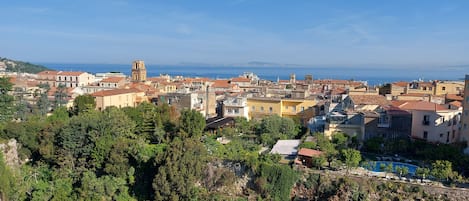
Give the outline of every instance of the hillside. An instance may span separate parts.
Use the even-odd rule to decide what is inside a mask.
[[[32,64],[28,62],[18,61],[0,57],[0,71],[17,72],[19,69],[21,72],[30,73],[35,73],[33,74],[46,70],[51,70],[46,67],[41,65]]]

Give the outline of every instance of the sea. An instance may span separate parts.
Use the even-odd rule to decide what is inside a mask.
[[[370,67],[332,67],[282,66],[207,66],[185,65],[158,65],[146,64],[147,73],[147,77],[159,76],[161,74],[167,74],[173,76],[196,77],[205,77],[215,79],[219,79],[237,77],[245,72],[252,72],[262,79],[274,81],[278,79],[284,80],[289,79],[290,74],[294,73],[297,80],[303,80],[305,75],[312,75],[314,79],[337,79],[361,81],[365,81],[370,85],[380,85],[397,81],[404,81],[423,80],[427,81],[438,80],[463,80],[465,75],[469,73],[469,66],[460,66],[440,68],[433,67],[431,68],[406,68],[378,67],[374,68]],[[71,64],[49,63],[42,63],[40,64],[52,69],[66,71],[82,71],[90,73],[120,72],[130,76],[131,68],[131,64]]]

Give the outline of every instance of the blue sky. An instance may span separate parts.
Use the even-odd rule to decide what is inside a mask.
[[[321,1],[317,0],[293,1],[259,0],[215,0],[211,1],[195,0],[150,1],[136,0],[81,0],[76,2],[55,0],[1,1],[2,9],[0,13],[0,56],[34,62],[78,63],[129,63],[135,59],[142,59],[151,64],[177,64],[183,62],[217,64],[238,64],[253,61],[320,66],[451,66],[469,65],[469,1],[394,0],[390,1]]]

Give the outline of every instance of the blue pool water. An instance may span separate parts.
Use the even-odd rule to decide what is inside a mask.
[[[372,171],[377,172],[383,172],[385,171],[381,169],[381,165],[383,164],[386,166],[390,163],[392,163],[393,168],[393,172],[395,172],[397,167],[407,167],[410,175],[415,175],[416,170],[418,167],[418,166],[406,163],[397,162],[383,161],[373,161],[377,164],[373,167]]]

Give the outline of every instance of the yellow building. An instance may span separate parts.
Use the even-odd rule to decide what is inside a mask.
[[[96,92],[91,95],[95,98],[96,104],[96,109],[101,111],[108,107],[113,106],[120,108],[125,107],[133,107],[137,106],[140,102],[146,102],[147,100],[145,96],[145,93],[136,89],[116,89],[112,90],[108,90]]]
[[[281,116],[284,117],[298,117],[301,113],[310,108],[311,108],[316,105],[316,101],[311,99],[282,99],[282,107]]]
[[[311,99],[291,99],[269,98],[248,98],[247,103],[249,110],[248,115],[249,113],[249,119],[258,119],[266,116],[273,115],[277,115],[283,117],[299,117],[305,111],[311,108],[316,105],[316,101]]]
[[[265,116],[274,115],[282,116],[282,103],[281,99],[277,98],[259,98],[255,97],[257,98],[249,98],[247,99],[247,103],[249,111],[248,113],[249,117],[249,119],[259,119],[265,117]]]
[[[440,81],[436,83],[434,95],[457,94],[461,94],[464,90],[464,82],[462,81]]]
[[[408,94],[424,94],[433,95],[434,93],[434,88],[433,83],[429,82],[410,82],[408,86],[405,93]]]

